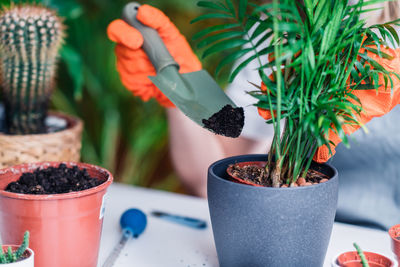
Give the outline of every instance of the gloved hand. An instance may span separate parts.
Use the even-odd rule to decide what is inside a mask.
[[[377,91],[376,89],[364,90],[354,90],[353,93],[360,100],[363,110],[359,115],[356,115],[358,121],[363,125],[367,123],[375,117],[379,117],[384,115],[391,111],[396,105],[400,103],[400,81],[393,74],[391,77],[393,81],[393,90],[390,89],[390,81],[386,90],[384,79],[380,74],[379,81],[380,86]],[[388,71],[398,73],[400,70],[400,49],[382,48],[380,49],[385,53],[392,56],[394,59],[389,59],[381,58],[377,55],[367,51],[368,56],[372,58]],[[331,156],[335,154],[335,147],[342,141],[333,131],[329,131],[329,140],[334,144],[330,144],[332,154],[329,153],[329,148],[325,145],[318,148],[313,158],[313,160],[319,163],[325,163]],[[351,134],[360,128],[361,126],[347,124],[342,127],[346,135],[350,135]]]
[[[373,117],[379,117],[384,115],[393,109],[396,105],[400,103],[400,81],[394,75],[391,77],[393,81],[393,92],[390,88],[390,82],[387,89],[385,87],[384,78],[380,75],[378,83],[382,85],[377,90],[373,89],[365,90],[354,90],[352,93],[360,100],[363,110],[358,116],[356,113],[357,121],[363,125],[370,121]],[[394,59],[389,59],[381,58],[374,53],[368,52],[368,56],[372,58],[388,71],[393,72],[399,72],[400,68],[400,49],[381,48],[382,52],[392,56]],[[329,152],[329,148],[325,145],[319,147],[314,155],[313,160],[319,163],[325,163],[331,156],[335,154],[335,147],[342,141],[334,131],[330,130],[329,133],[329,139],[331,142],[330,147],[332,154]],[[342,126],[346,136],[351,134],[361,127],[357,125],[346,124]],[[269,110],[258,108],[259,115],[267,120],[271,119],[271,113]],[[262,82],[261,90],[265,91],[267,90],[266,86]]]
[[[174,107],[173,103],[151,82],[148,76],[155,76],[156,72],[148,57],[141,48],[143,42],[143,38],[140,32],[122,20],[118,19],[110,23],[107,29],[108,38],[117,43],[115,50],[117,58],[117,68],[123,85],[135,95],[140,97],[145,101],[155,97],[163,107]],[[201,70],[201,63],[191,49],[186,39],[179,31],[166,15],[158,9],[148,5],[143,5],[138,8],[137,19],[142,23],[157,30],[170,53],[180,66],[180,73],[191,72]]]

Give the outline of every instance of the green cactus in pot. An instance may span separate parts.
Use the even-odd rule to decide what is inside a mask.
[[[0,71],[5,109],[6,125],[8,134],[29,134],[46,133],[45,121],[49,104],[49,100],[55,85],[56,66],[59,49],[63,41],[64,27],[62,22],[55,12],[41,6],[33,5],[13,5],[9,8],[5,8],[0,15]]]
[[[26,231],[24,235],[23,240],[20,246],[13,252],[11,247],[8,247],[6,251],[5,250],[4,252],[0,241],[0,264],[4,264],[11,263],[18,261],[24,258],[24,256],[25,252],[29,245],[29,231]]]

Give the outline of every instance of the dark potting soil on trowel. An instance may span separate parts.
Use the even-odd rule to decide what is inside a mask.
[[[60,164],[59,167],[51,167],[44,169],[37,169],[33,172],[23,173],[18,180],[9,184],[8,185],[5,190],[11,192],[29,194],[58,194],[85,190],[102,184],[105,181],[90,177],[86,169],[80,169],[76,166],[68,167],[64,164]]]
[[[235,138],[239,136],[241,132],[244,125],[244,112],[242,107],[235,108],[230,105],[225,105],[221,110],[211,116],[210,118],[202,120],[204,127],[208,129],[217,134]]]
[[[233,169],[231,169],[231,174],[235,177],[237,177],[243,180],[259,185],[270,187],[272,186],[272,182],[267,175],[265,167],[253,165],[239,166],[233,164],[229,166]],[[310,183],[306,185],[316,184],[327,181],[329,178],[328,176],[322,173],[312,169],[309,169],[306,175],[305,182]]]

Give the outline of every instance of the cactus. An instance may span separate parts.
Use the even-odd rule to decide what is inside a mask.
[[[0,264],[12,263],[22,259],[24,253],[28,247],[29,245],[29,231],[24,232],[24,237],[22,242],[18,249],[14,252],[13,253],[11,247],[8,247],[6,252],[4,252],[2,248],[2,244],[0,242]]]
[[[0,67],[4,99],[6,110],[6,116],[7,132],[10,134],[33,134],[46,132],[45,121],[50,97],[55,84],[55,78],[57,58],[59,49],[63,40],[64,32],[64,27],[60,18],[52,11],[44,7],[35,5],[12,5],[10,8],[4,9],[0,15]]]

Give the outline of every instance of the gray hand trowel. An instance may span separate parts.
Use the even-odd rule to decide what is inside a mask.
[[[124,7],[122,17],[125,22],[139,30],[144,39],[143,48],[155,68],[157,72],[157,76],[149,76],[150,80],[188,117],[201,126],[217,134],[232,137],[239,137],[244,124],[244,117],[243,108],[236,106],[207,72],[203,70],[189,73],[181,74],[178,72],[179,66],[170,54],[156,30],[144,25],[135,18],[140,4],[136,3],[129,3]]]

